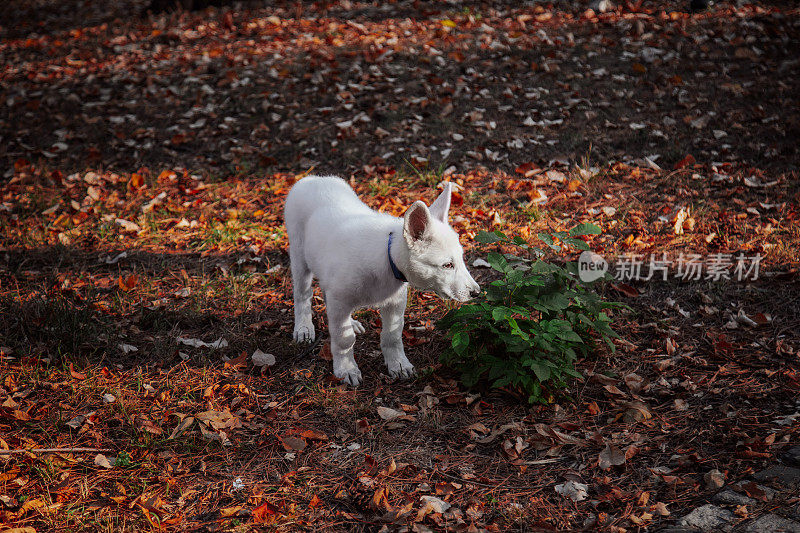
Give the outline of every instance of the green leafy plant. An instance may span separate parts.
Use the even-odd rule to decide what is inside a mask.
[[[582,377],[574,368],[576,358],[591,353],[597,340],[602,340],[614,351],[611,339],[619,336],[610,328],[611,318],[604,310],[623,304],[604,302],[592,285],[579,279],[577,262],[568,262],[562,266],[545,260],[547,253],[518,236],[510,237],[499,231],[478,233],[477,240],[484,244],[495,244],[516,249],[521,255],[491,251],[487,256],[488,264],[502,276],[487,286],[485,291],[471,303],[449,311],[436,325],[448,332],[452,343],[442,356],[443,362],[460,371],[465,385],[472,386],[484,378],[494,387],[516,390],[526,395],[530,403],[551,401],[555,390],[566,386],[568,377]],[[537,234],[546,249],[559,252],[566,248],[589,250],[588,244],[578,237],[599,234],[601,229],[591,224],[581,224],[568,231]]]
[[[132,466],[133,464],[131,456],[127,452],[123,451],[118,454],[115,462],[115,466],[128,467]]]

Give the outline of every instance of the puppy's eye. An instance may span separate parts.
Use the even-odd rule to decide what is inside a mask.
[[[454,267],[453,263],[451,262],[449,262],[442,265],[442,268],[447,269],[453,269]]]

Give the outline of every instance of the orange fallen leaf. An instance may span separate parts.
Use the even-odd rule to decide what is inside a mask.
[[[267,502],[252,510],[252,517],[254,522],[259,523],[270,523],[276,520],[280,510],[277,506],[269,502]]]
[[[568,191],[573,192],[577,191],[580,187],[581,187],[582,183],[580,180],[574,179],[570,180],[567,186]]]
[[[674,169],[676,170],[681,169],[688,166],[694,165],[696,161],[694,157],[690,154],[687,155],[675,165]]]
[[[313,508],[320,507],[323,503],[321,499],[316,495],[314,495],[308,504],[309,508]]]
[[[220,509],[220,515],[224,518],[228,518],[237,514],[242,508],[242,506],[231,506],[233,507],[224,508]]]
[[[525,163],[519,166],[515,169],[515,172],[521,174],[526,177],[529,177],[540,172],[541,168],[535,164],[531,162]]]
[[[375,491],[372,498],[370,503],[370,507],[376,510],[392,511],[392,507],[388,501],[388,487],[381,487]]]
[[[299,435],[305,439],[310,440],[324,441],[328,440],[328,436],[324,433],[316,430],[310,429],[306,429],[299,432]]]
[[[118,285],[121,290],[126,292],[132,290],[136,285],[138,281],[138,277],[134,274],[131,274],[126,277],[120,275],[118,281]]]
[[[138,173],[133,173],[130,180],[128,184],[129,189],[133,190],[141,188],[144,184],[144,179],[142,175]]]
[[[82,373],[80,373],[74,370],[73,363],[70,363],[69,367],[70,369],[70,374],[74,379],[81,380],[86,379],[86,375]]]
[[[173,171],[168,170],[164,170],[159,174],[158,179],[159,182],[176,180],[177,176],[176,173]]]
[[[235,358],[225,362],[224,366],[226,369],[231,368],[235,369],[238,368],[242,368],[246,367],[247,363],[247,353],[243,351],[239,356]]]

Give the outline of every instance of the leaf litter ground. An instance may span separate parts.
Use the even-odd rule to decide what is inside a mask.
[[[705,15],[663,14],[649,3],[595,16],[580,9],[471,4],[463,10],[353,4],[218,11],[123,19],[99,3],[82,16],[96,25],[68,27],[70,15],[46,4],[34,15],[12,1],[0,48],[4,63],[0,155],[8,165],[2,185],[0,448],[15,452],[0,455],[0,521],[38,530],[249,530],[267,525],[291,529],[528,529],[636,530],[671,521],[710,498],[721,481],[728,486],[775,462],[797,438],[800,299],[798,288],[797,63],[788,53],[797,43],[799,14],[776,3],[734,9],[725,3]],[[436,361],[447,341],[432,326],[448,305],[421,292],[412,294],[404,342],[421,375],[415,382],[390,382],[382,373],[377,312],[365,310],[359,318],[369,328],[355,345],[366,384],[353,392],[334,382],[324,341],[307,348],[291,345],[291,287],[281,209],[290,185],[309,167],[345,175],[371,207],[397,215],[415,199],[433,200],[437,182],[447,178],[461,185],[452,213],[471,262],[482,255],[470,239],[482,228],[529,236],[591,220],[604,228],[590,244],[607,259],[625,254],[738,253],[764,256],[758,281],[619,281],[604,290],[634,310],[616,317],[625,342],[578,365],[586,377],[551,405],[526,408],[509,393],[465,389]],[[740,520],[793,505],[746,483],[740,491],[758,502],[735,511]],[[324,327],[322,297],[317,291],[314,308]]]

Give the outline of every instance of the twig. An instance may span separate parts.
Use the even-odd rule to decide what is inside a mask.
[[[76,447],[74,448],[53,448],[31,449],[0,450],[0,455],[7,455],[29,453],[74,453],[97,452],[103,452],[114,451],[110,449]]]

